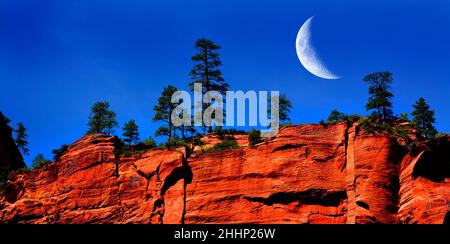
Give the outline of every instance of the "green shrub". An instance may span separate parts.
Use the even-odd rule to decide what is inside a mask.
[[[25,166],[25,167],[20,168],[16,171],[20,173],[23,172],[27,172],[31,171],[31,169]]]
[[[125,145],[124,147],[128,148],[132,151],[143,151],[141,152],[147,151],[151,149],[157,148],[157,144],[155,140],[150,136],[149,138],[135,145],[127,146]]]
[[[348,115],[339,111],[335,109],[331,111],[329,116],[326,122],[328,123],[326,124],[332,124],[342,122],[348,121],[346,122],[353,123],[359,121],[361,118],[362,117],[358,114],[352,114]]]
[[[400,137],[406,140],[408,143],[412,141],[412,139],[408,134],[408,129],[402,128],[398,128],[398,127],[393,129],[393,135],[397,137]]]
[[[142,144],[143,144],[148,147],[151,148],[156,148],[157,146],[156,142],[150,135],[150,137],[142,142]]]
[[[260,130],[251,130],[249,133],[248,142],[249,140],[249,146],[252,148],[254,148],[257,143],[261,142],[261,134]]]
[[[33,159],[32,163],[33,161],[33,169],[37,169],[42,167],[48,164],[52,163],[52,161],[45,159],[44,155],[43,154],[39,154]]]
[[[329,116],[327,120],[327,123],[336,123],[341,122],[346,120],[347,116],[343,113],[335,109],[331,111]]]
[[[380,122],[379,118],[374,116],[368,116],[370,117],[363,118],[359,121],[361,129],[362,127],[366,133],[373,134],[380,132],[387,132],[392,133],[392,127],[391,129],[390,125],[381,123]]]
[[[220,139],[224,139],[227,135],[246,134],[247,134],[247,132],[242,130],[238,130],[233,128],[229,129],[224,129],[220,126],[216,126],[214,130],[214,134]]]
[[[280,128],[287,127],[287,126],[291,126],[295,125],[291,122],[287,122],[280,124]]]
[[[347,115],[347,116],[346,120],[350,123],[352,124],[359,121],[361,119],[361,115],[357,114],[353,114],[351,115]]]
[[[65,144],[63,144],[60,148],[52,150],[53,156],[54,154],[53,160],[56,162],[60,161],[60,159],[64,153],[66,153],[68,150],[69,145]]]
[[[325,126],[328,124],[323,120],[320,120],[319,123],[320,125]]]
[[[401,113],[399,119],[404,122],[406,122],[410,121],[408,117],[408,113]]]
[[[164,149],[173,149],[186,146],[186,142],[178,138],[174,137],[169,139],[164,143],[159,146],[159,148]]]
[[[202,153],[208,153],[212,152],[221,151],[232,149],[240,148],[236,141],[234,137],[230,136],[226,136],[224,140],[221,142],[214,145],[213,147],[203,150]]]

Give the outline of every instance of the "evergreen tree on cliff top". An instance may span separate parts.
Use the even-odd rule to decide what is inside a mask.
[[[17,124],[17,128],[15,131],[16,135],[15,142],[20,151],[25,155],[29,156],[29,149],[27,148],[28,144],[27,137],[28,139],[27,130],[22,122],[20,122]]]
[[[369,91],[370,97],[368,103],[366,104],[366,108],[368,111],[373,110],[372,116],[379,118],[385,123],[387,121],[393,119],[392,103],[391,100],[394,95],[390,91],[391,87],[390,85],[393,80],[392,74],[389,72],[376,72],[368,75],[364,77],[364,81],[370,83]]]
[[[173,94],[177,91],[176,87],[169,85],[164,88],[161,95],[158,99],[158,103],[154,107],[153,109],[155,113],[153,118],[153,122],[163,122],[166,124],[160,127],[159,127],[157,131],[155,132],[155,136],[166,136],[170,139],[175,136],[175,128],[172,123],[171,115],[173,110],[176,108],[176,104],[171,103],[171,98]]]
[[[278,109],[279,115],[279,119],[280,123],[290,123],[291,121],[291,119],[289,115],[291,113],[292,107],[293,107],[291,102],[284,93],[279,96],[279,111]],[[270,98],[266,101],[268,101],[268,115],[272,116],[271,115],[271,99],[273,98]]]
[[[432,110],[430,110],[430,107],[426,102],[424,98],[421,98],[413,105],[414,111],[411,113],[413,117],[413,123],[418,132],[424,137],[427,138],[433,138],[437,133],[437,131],[433,125],[434,122],[435,124],[435,119],[434,114],[436,113]]]
[[[289,100],[285,94],[281,94],[279,98],[279,118],[281,122],[290,122],[291,120],[289,114],[291,113],[292,105],[291,101]]]
[[[130,120],[124,125],[123,130],[123,136],[125,137],[124,141],[130,146],[132,143],[136,143],[140,140],[139,135],[138,126],[135,121],[136,120]]]
[[[118,124],[116,117],[116,113],[109,109],[110,105],[108,101],[102,101],[94,104],[91,108],[91,112],[89,116],[89,120],[88,124],[89,128],[87,134],[102,134],[111,135],[114,133],[114,129]]]
[[[203,88],[202,95],[203,95],[208,91],[217,91],[224,95],[228,89],[229,85],[224,79],[221,72],[220,68],[222,64],[221,62],[219,53],[217,52],[221,47],[210,40],[204,39],[203,38],[196,41],[194,47],[198,52],[192,57],[192,61],[194,61],[195,65],[191,71],[190,74],[192,81],[189,85],[193,91],[194,87],[194,83],[201,83]],[[212,127],[207,127],[208,132],[212,132]],[[207,105],[203,105],[203,109],[204,111]],[[204,132],[206,129],[204,126]]]

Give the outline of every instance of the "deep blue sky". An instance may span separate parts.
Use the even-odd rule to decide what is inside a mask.
[[[442,131],[450,131],[450,1],[391,1],[315,1],[236,1],[232,0],[214,1],[138,1],[88,0],[82,1],[0,0],[0,109],[16,123],[22,120],[28,128],[31,154],[27,159],[27,164],[40,151],[50,158],[52,149],[74,141],[85,133],[90,106],[97,101],[108,99],[121,124],[134,118],[140,126],[142,137],[152,136],[157,126],[151,123],[152,108],[163,86],[171,84],[186,90],[192,63],[190,58],[195,52],[192,47],[196,39],[203,37],[211,39],[223,47],[221,51],[224,76],[234,90],[279,90],[287,94],[294,106],[292,117],[295,123],[317,122],[327,117],[331,109],[336,108],[347,113],[365,114],[364,104],[367,100],[367,85],[360,80],[366,73],[387,70],[393,72],[395,80],[393,85],[395,113],[410,112],[412,104],[422,95],[436,111],[436,127]],[[324,80],[310,74],[300,64],[295,53],[295,37],[302,23],[314,14],[313,41],[318,53],[331,71],[344,78],[337,80]]]

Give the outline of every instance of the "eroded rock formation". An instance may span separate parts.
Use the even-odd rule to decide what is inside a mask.
[[[449,168],[450,138],[446,137],[420,145],[410,151],[397,142],[396,138],[385,134],[369,135],[361,131],[357,125],[353,126],[342,123],[334,125],[308,125],[283,128],[278,135],[259,144],[253,149],[245,148],[209,153],[197,152],[186,159],[181,151],[154,150],[126,158],[117,154],[118,138],[99,135],[85,137],[71,145],[60,161],[29,172],[15,174],[8,180],[8,191],[0,197],[0,221],[4,223],[442,223],[449,220],[450,185]],[[245,146],[242,137],[239,144]],[[207,141],[217,140],[209,137]]]

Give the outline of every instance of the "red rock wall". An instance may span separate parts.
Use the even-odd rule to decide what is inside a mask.
[[[259,144],[253,149],[245,148],[204,154],[196,153],[186,160],[179,151],[156,150],[126,158],[115,155],[117,138],[98,135],[85,137],[71,145],[61,161],[30,172],[18,174],[9,179],[7,192],[0,197],[0,222],[7,223],[443,223],[449,211],[449,138],[417,148],[409,153],[390,136],[382,135],[365,135],[354,126],[350,127],[343,123],[329,126],[308,125],[283,128],[278,135]]]
[[[37,170],[17,175],[10,179],[9,185],[10,189],[0,202],[0,221],[7,223],[162,223],[164,215],[169,223],[180,223],[183,210],[179,205],[184,193],[184,182],[172,174],[175,170],[184,169],[181,152],[156,150],[143,155],[138,159],[121,159],[114,154],[116,138],[98,135],[83,138],[71,145],[65,155],[61,158],[61,162],[54,163]],[[164,214],[166,200],[170,213]]]
[[[404,223],[444,223],[450,224],[450,160],[449,156],[450,150],[450,138],[446,137],[430,142],[415,149],[403,159],[401,164],[400,181],[401,186],[399,195],[400,199],[399,216],[400,220]]]
[[[349,131],[348,136],[347,159],[346,169],[347,171],[347,191],[349,198],[349,215],[347,219],[347,223],[398,223],[397,214],[398,195],[399,186],[398,177],[399,167],[402,156],[402,150],[394,139],[383,134],[375,135],[358,135],[356,131],[358,127],[352,127]]]
[[[325,129],[320,126],[310,126],[286,128],[279,136],[272,140],[259,145],[256,149],[240,149],[195,156],[187,161],[194,175],[192,183],[187,186],[186,197],[186,223],[306,223],[310,222],[317,223],[323,222],[344,223],[346,218],[345,165],[344,141],[345,125],[329,127]]]

